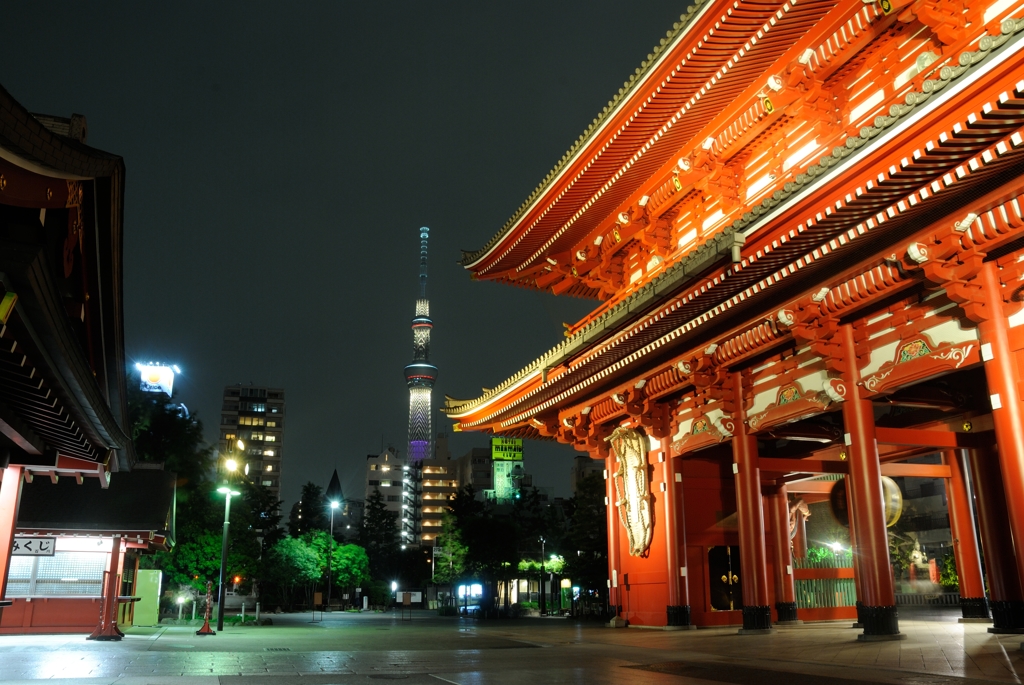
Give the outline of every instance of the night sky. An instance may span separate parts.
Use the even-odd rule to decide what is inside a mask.
[[[336,467],[346,494],[362,497],[365,456],[390,443],[405,452],[408,395],[401,370],[412,356],[410,326],[417,289],[419,226],[431,227],[429,293],[434,323],[431,359],[440,369],[434,406],[447,394],[467,399],[504,380],[561,340],[562,322],[575,322],[597,304],[472,280],[457,262],[461,249],[478,249],[497,231],[686,9],[686,3],[663,0],[423,3],[55,3],[35,1],[6,4],[0,28],[0,83],[31,112],[87,115],[90,145],[123,156],[127,167],[125,211],[125,327],[128,358],[180,364],[176,396],[204,421],[208,441],[216,441],[222,386],[236,382],[285,387],[287,403],[282,490],[285,514],[307,479],[325,486]],[[568,496],[571,447],[539,442],[525,445],[526,465],[538,484]],[[488,442],[482,434],[451,434],[449,421],[437,411],[434,430],[449,430],[454,457]]]

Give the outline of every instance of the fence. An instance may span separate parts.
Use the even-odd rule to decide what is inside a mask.
[[[845,569],[852,568],[852,555],[841,551],[837,553],[830,552],[813,554],[801,559],[794,559],[794,567],[797,577],[795,581],[796,601],[798,608],[806,609],[817,608],[829,608],[855,606],[856,602],[855,584],[852,578],[832,577],[826,572],[822,574],[807,573],[807,571],[819,569]],[[817,577],[806,578],[809,574]]]
[[[899,606],[959,606],[960,602],[960,595],[956,592],[949,592],[947,593],[923,594],[896,593],[896,604]]]

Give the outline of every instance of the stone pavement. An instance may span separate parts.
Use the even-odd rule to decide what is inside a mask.
[[[975,685],[979,683],[1020,683],[1024,668],[1023,636],[988,635],[986,625],[956,623],[954,614],[903,613],[900,625],[908,640],[862,644],[847,622],[783,627],[766,636],[738,636],[735,628],[688,631],[617,629],[559,619],[491,621],[437,617],[428,612],[416,612],[411,620],[402,621],[397,614],[328,614],[321,623],[309,623],[309,614],[275,615],[273,627],[234,627],[214,637],[195,637],[194,628],[174,627],[129,630],[126,639],[117,643],[87,642],[83,636],[0,636],[0,683],[20,685],[44,679],[69,685],[278,685],[348,685],[379,680],[403,680],[410,684],[486,685],[568,683],[603,685],[608,683],[702,685],[755,682],[759,685],[789,685],[795,681],[842,685],[877,682],[904,685]]]

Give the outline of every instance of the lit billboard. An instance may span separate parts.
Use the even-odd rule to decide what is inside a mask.
[[[140,373],[140,389],[146,392],[164,392],[168,397],[172,396],[174,377],[174,370],[172,367],[160,364],[151,363],[145,364],[140,364],[135,365]]]
[[[518,438],[492,437],[491,440],[491,451],[492,461],[523,461],[523,440]]]

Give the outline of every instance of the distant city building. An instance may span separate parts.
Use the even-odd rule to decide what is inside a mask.
[[[375,491],[380,490],[387,509],[399,515],[399,524],[401,524],[403,485],[403,468],[406,464],[405,460],[399,458],[393,448],[389,447],[380,454],[371,454],[366,456],[366,475],[365,500],[369,500]]]
[[[445,510],[457,494],[459,488],[458,469],[458,460],[450,460],[450,454],[446,450],[445,455],[423,460],[419,465],[420,488],[419,495],[419,505],[416,511],[419,525],[419,544],[429,547],[434,547],[434,541],[441,529],[442,519]]]
[[[571,471],[571,492],[574,497],[577,492],[577,488],[579,484],[583,479],[592,474],[596,474],[603,475],[604,465],[604,461],[593,459],[587,455],[575,455]]]
[[[342,531],[346,538],[351,539],[356,536],[363,519],[365,504],[363,500],[355,499],[344,499],[340,508],[341,516],[336,518],[336,523],[335,532]],[[340,528],[338,527],[340,519]]]
[[[282,464],[285,411],[285,391],[281,388],[236,384],[224,387],[220,432],[219,454],[222,458],[236,458],[244,467],[248,467],[248,475],[250,479],[267,487],[275,497],[280,498],[280,481]],[[238,439],[243,442],[243,450],[239,450]]]
[[[493,489],[493,473],[490,447],[483,448],[475,447],[457,460],[457,473],[460,488],[470,485],[478,492]]]
[[[525,471],[523,464],[523,444],[521,439],[495,437],[491,439],[491,446],[486,448],[473,448],[456,461],[459,488],[471,485],[480,497],[500,503],[510,503],[523,488],[533,488],[533,477]],[[546,499],[550,494],[549,489],[543,489],[542,494]]]

